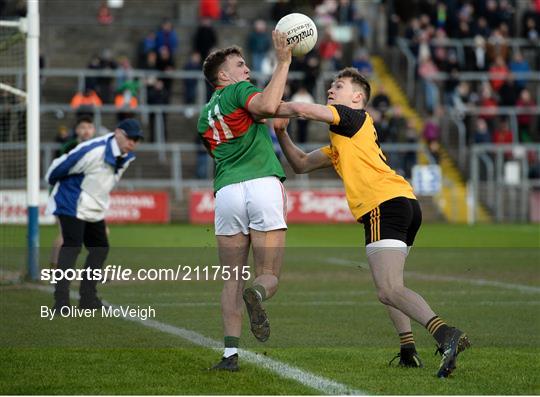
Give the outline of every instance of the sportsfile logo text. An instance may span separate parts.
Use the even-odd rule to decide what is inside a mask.
[[[89,280],[101,282],[103,284],[109,281],[215,281],[220,280],[225,281],[233,279],[246,281],[250,279],[251,275],[249,266],[221,266],[217,265],[207,266],[195,266],[179,265],[175,268],[160,268],[138,269],[135,273],[132,269],[119,265],[108,265],[103,268],[93,268],[89,267],[82,269],[55,269],[47,268],[41,270],[41,280],[53,284],[57,284],[60,280],[76,281]]]

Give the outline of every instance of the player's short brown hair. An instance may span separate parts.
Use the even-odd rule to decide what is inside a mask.
[[[352,67],[348,67],[339,71],[335,79],[346,78],[350,78],[353,84],[358,85],[364,92],[366,99],[365,104],[366,106],[370,98],[371,92],[371,88],[369,83],[366,77],[359,72],[356,68]]]
[[[230,55],[235,55],[239,56],[243,58],[242,49],[237,46],[231,46],[222,49],[216,50],[212,52],[208,55],[204,61],[203,66],[203,72],[207,80],[213,85],[217,85],[218,80],[217,76],[219,69]]]

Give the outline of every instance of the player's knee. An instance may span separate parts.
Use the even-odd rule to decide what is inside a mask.
[[[392,304],[394,296],[394,292],[393,288],[389,287],[384,287],[377,290],[377,296],[380,302],[386,305],[388,305]]]

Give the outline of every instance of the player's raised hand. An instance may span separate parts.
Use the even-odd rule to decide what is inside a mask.
[[[273,121],[273,127],[276,134],[278,134],[285,133],[288,125],[289,123],[289,119],[287,118],[274,118]]]
[[[290,64],[292,60],[292,49],[294,45],[287,45],[287,35],[288,34],[274,30],[272,32],[272,38],[274,47],[276,54],[276,58],[278,63],[285,63]]]

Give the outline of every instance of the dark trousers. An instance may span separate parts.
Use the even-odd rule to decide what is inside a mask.
[[[58,260],[58,268],[64,270],[74,268],[77,258],[81,251],[83,242],[88,251],[88,255],[85,262],[84,268],[98,269],[101,268],[108,254],[109,246],[106,230],[105,221],[93,222],[84,221],[71,216],[59,215],[58,217],[61,225],[63,241],[63,244],[60,250]],[[80,294],[81,300],[92,299],[96,297],[96,290],[97,280],[90,280],[84,272],[80,285]],[[65,303],[69,302],[69,290],[70,280],[62,279],[56,285],[54,296],[56,302]]]

